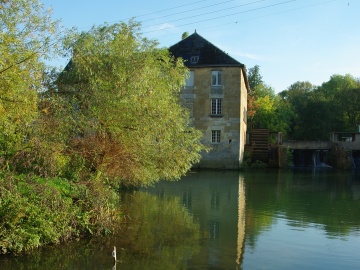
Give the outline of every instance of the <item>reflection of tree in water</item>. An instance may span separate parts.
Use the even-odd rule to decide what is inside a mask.
[[[247,200],[246,213],[246,222],[247,242],[251,247],[255,246],[258,235],[273,225],[279,217],[287,220],[287,226],[306,228],[317,224],[317,228],[325,231],[328,237],[347,237],[352,231],[360,229],[360,215],[360,199],[354,196],[359,184],[351,178],[354,177],[350,173],[340,172],[320,172],[307,174],[306,172],[296,173],[284,173],[280,174],[276,173],[272,175],[267,172],[259,173],[252,172],[246,175],[246,196]]]
[[[182,254],[186,249],[193,250],[198,244],[200,237],[200,229],[199,224],[194,222],[193,217],[189,214],[184,206],[182,206],[178,197],[168,197],[160,198],[144,192],[135,192],[130,195],[125,196],[124,203],[128,208],[124,210],[127,217],[128,226],[124,226],[120,233],[127,236],[121,240],[131,253],[142,254],[153,256],[161,255],[164,250],[166,254],[171,251],[163,248],[170,247],[175,247],[183,250]],[[177,256],[183,258],[179,253]]]
[[[0,257],[0,270],[6,270],[15,269],[19,270],[30,269],[113,269],[113,260],[111,254],[113,246],[117,246],[117,269],[142,269],[146,264],[148,269],[182,269],[186,260],[199,250],[200,231],[199,226],[181,204],[177,198],[171,198],[161,199],[155,196],[141,192],[135,192],[130,195],[123,196],[123,206],[126,217],[125,222],[121,224],[117,234],[104,238],[93,238],[67,244],[49,247],[35,251],[30,254],[16,257],[14,256]]]

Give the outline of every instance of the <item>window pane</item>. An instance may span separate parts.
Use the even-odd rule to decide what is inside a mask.
[[[212,85],[216,85],[216,80],[217,82],[216,77],[216,73],[213,72],[212,77]]]
[[[186,86],[194,86],[194,71],[190,71],[189,76],[186,80]]]
[[[212,130],[212,134],[211,141],[213,143],[220,143],[220,137],[221,133],[220,130]]]
[[[221,71],[212,71],[212,85],[214,86],[218,86],[222,85],[222,76]]]
[[[216,114],[222,114],[222,99],[211,99],[211,114],[215,115]]]
[[[215,99],[211,99],[211,114],[215,114],[216,110],[215,108],[216,106],[216,100]]]

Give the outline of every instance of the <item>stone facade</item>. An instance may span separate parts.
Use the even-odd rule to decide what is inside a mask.
[[[202,154],[202,158],[200,163],[195,167],[204,168],[231,169],[238,169],[243,159],[244,148],[246,140],[247,98],[248,86],[245,67],[244,65],[231,58],[225,53],[204,39],[196,33],[194,34],[171,47],[170,52],[176,57],[181,57],[185,60],[185,64],[189,69],[191,73],[190,77],[187,81],[187,86],[183,88],[181,95],[184,106],[190,110],[191,123],[197,129],[203,132],[203,143],[211,148],[210,152]]]

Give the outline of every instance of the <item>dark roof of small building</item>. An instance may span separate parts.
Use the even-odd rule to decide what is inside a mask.
[[[226,53],[211,43],[201,36],[196,32],[182,40],[169,48],[170,53],[176,58],[180,57],[184,60],[187,67],[193,67],[216,66],[233,66],[244,67],[244,65],[231,57]]]

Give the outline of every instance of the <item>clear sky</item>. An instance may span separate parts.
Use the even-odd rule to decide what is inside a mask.
[[[46,7],[53,7],[53,19],[61,19],[63,26],[67,28],[75,27],[82,31],[89,30],[91,26],[128,20],[134,16],[136,21],[142,22],[142,32],[144,37],[158,40],[161,47],[168,47],[180,41],[182,33],[187,32],[191,34],[195,31],[209,41],[249,68],[259,64],[261,74],[265,83],[269,85],[278,93],[298,81],[308,81],[315,85],[319,85],[329,80],[331,75],[336,74],[344,75],[348,73],[358,78],[360,77],[360,0],[184,0],[178,1],[160,0],[144,1],[134,0],[130,1],[118,0],[42,0]]]

